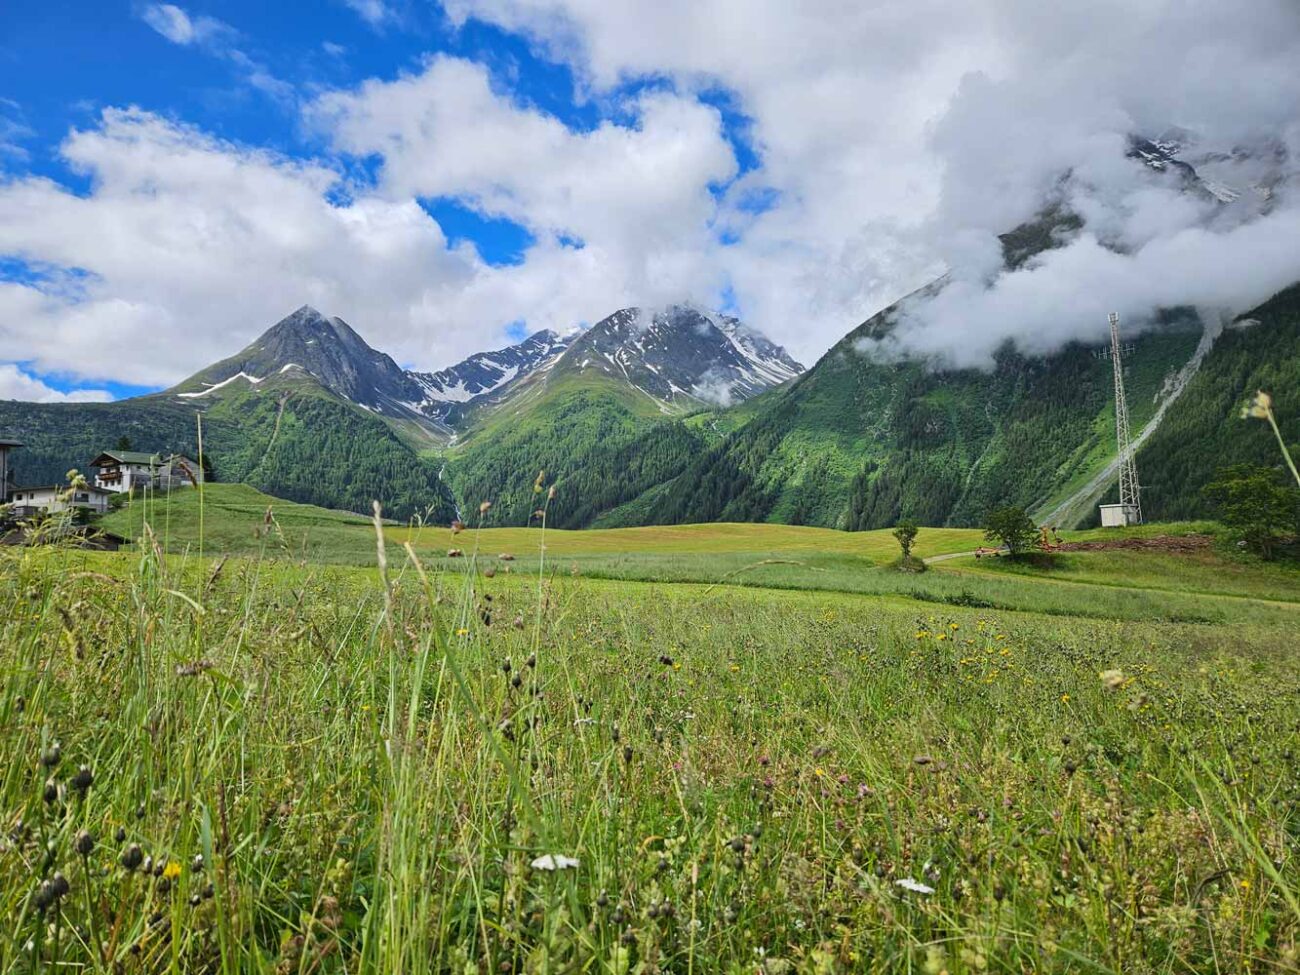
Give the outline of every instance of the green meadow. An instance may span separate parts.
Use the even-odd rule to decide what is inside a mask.
[[[139,542],[116,553],[11,548],[0,555],[0,732],[7,761],[0,776],[0,970],[19,972],[538,972],[686,973],[1283,972],[1300,970],[1300,660],[1300,589],[1294,569],[1259,563],[1215,542],[1190,554],[1119,550],[1069,552],[1026,564],[958,556],[913,575],[890,567],[898,549],[887,532],[846,533],[775,525],[714,525],[577,532],[381,524],[353,515],[279,502],[240,486],[216,486],[193,492],[115,512],[105,524]],[[921,529],[920,556],[967,553],[983,542],[977,531]],[[1144,528],[1151,535],[1213,531],[1200,524]]]

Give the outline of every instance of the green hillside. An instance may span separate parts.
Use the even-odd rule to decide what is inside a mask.
[[[70,468],[85,469],[88,462],[104,450],[114,448],[123,436],[131,442],[133,449],[161,452],[181,452],[194,457],[197,453],[195,409],[160,396],[108,403],[47,404],[0,400],[0,436],[13,436],[25,444],[10,456],[15,479],[19,484],[62,484]]]
[[[472,510],[483,500],[493,501],[500,524],[526,525],[539,502],[533,488],[539,471],[545,471],[547,485],[556,484],[557,493],[550,506],[550,524],[563,528],[587,527],[601,515],[676,477],[718,434],[697,422],[687,422],[663,409],[662,404],[628,386],[600,374],[568,372],[539,378],[491,413],[480,417],[477,425],[448,456],[447,475],[465,510]]]
[[[289,500],[365,512],[377,498],[396,518],[422,514],[445,523],[455,515],[452,499],[433,464],[420,460],[385,422],[331,395],[312,382],[298,380],[269,387],[230,388],[209,400],[182,402],[167,393],[107,404],[36,404],[0,400],[0,430],[23,441],[26,446],[13,454],[17,478],[23,483],[61,482],[70,468],[85,468],[88,461],[126,436],[138,450],[197,452],[196,412],[202,411],[205,452],[219,481],[239,481]]]
[[[1169,415],[1138,454],[1137,461],[1143,492],[1143,510],[1150,518],[1179,518],[1204,514],[1205,506],[1199,492],[1221,466],[1244,463],[1272,466],[1282,463],[1276,439],[1264,421],[1239,419],[1240,409],[1259,389],[1272,392],[1277,420],[1294,456],[1300,456],[1300,284],[1283,291],[1226,329]]]
[[[748,423],[693,460],[672,492],[663,492],[645,515],[653,521],[764,520],[854,529],[881,527],[906,517],[926,524],[971,525],[992,505],[1012,503],[1034,508],[1104,465],[1112,449],[1110,364],[1075,344],[1047,358],[1028,358],[1008,348],[998,353],[993,370],[934,370],[917,361],[880,362],[863,350],[865,344],[891,326],[895,309],[887,309],[852,332],[807,373]],[[1131,359],[1129,378],[1134,423],[1140,427],[1155,411],[1168,379],[1192,357],[1200,332],[1192,316],[1171,314],[1159,328],[1141,338]]]

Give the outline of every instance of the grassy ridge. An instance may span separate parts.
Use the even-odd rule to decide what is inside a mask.
[[[650,554],[683,552],[709,554],[781,551],[804,553],[816,552],[852,555],[874,562],[895,557],[897,545],[887,531],[852,533],[788,525],[710,524],[579,531],[547,529],[546,548],[553,557],[633,552]],[[257,555],[265,546],[253,531],[262,527],[267,509],[271,511],[291,552],[307,552],[314,561],[367,562],[373,559],[374,543],[369,520],[358,515],[277,499],[245,485],[213,484],[204,489],[204,526],[209,542],[208,551]],[[183,491],[118,511],[103,519],[105,529],[136,538],[146,513],[152,525],[173,548],[198,547],[200,494],[193,491]],[[489,528],[473,533],[482,551],[495,555],[505,551],[521,557],[535,556],[540,540],[540,528]],[[973,530],[947,529],[923,532],[917,553],[925,555],[966,550],[980,544],[981,534]],[[470,534],[454,537],[444,528],[414,527],[394,530],[389,537],[396,544],[410,540],[434,553],[440,547],[465,547]]]
[[[1269,605],[1267,600],[1285,599],[1290,576],[1278,570],[1206,553],[1196,571],[1185,558],[1154,552],[1126,552],[1106,558],[1106,579],[1128,578],[1129,582],[1107,588],[1092,584],[1099,574],[1034,571],[1034,578],[1014,575],[1015,566],[995,561],[951,560],[918,577],[888,569],[898,547],[888,530],[851,533],[795,526],[712,523],[701,525],[578,531],[508,528],[485,528],[454,535],[444,528],[390,525],[387,537],[389,558],[398,563],[406,557],[401,544],[409,541],[427,562],[450,574],[462,574],[480,563],[503,575],[536,573],[544,562],[547,573],[600,579],[854,593],[935,605],[962,605],[1075,617],[1220,623],[1255,619],[1277,622],[1295,618],[1291,608]],[[206,551],[278,561],[370,565],[375,559],[375,543],[370,520],[348,514],[280,501],[243,486],[214,484],[206,490]],[[199,551],[198,492],[178,492],[146,509],[139,507],[110,515],[104,525],[131,538],[140,533],[141,518],[148,517],[164,549],[177,553]],[[982,533],[969,529],[923,529],[915,550],[922,556],[967,552],[984,543]],[[1180,525],[1149,525],[1130,531],[1133,536],[1210,530],[1206,522]],[[1096,529],[1067,535],[1081,541],[1115,537],[1115,530]],[[1080,564],[1105,557],[1103,553],[1087,553]],[[446,557],[452,547],[464,552],[466,557]]]
[[[1219,595],[1238,596],[1300,604],[1300,565],[1289,563],[1266,565],[1251,557],[1229,558],[1210,550],[1176,555],[1107,551],[1056,554],[1027,564],[1004,560],[982,560],[974,570],[983,573],[1016,576],[1044,581],[1056,581],[1122,588],[1162,589],[1192,595]],[[973,559],[945,564],[946,569],[972,571]]]

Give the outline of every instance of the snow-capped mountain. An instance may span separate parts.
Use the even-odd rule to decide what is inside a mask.
[[[173,389],[172,393],[199,406],[202,400],[224,391],[262,387],[269,379],[274,387],[285,382],[310,378],[345,399],[372,412],[397,417],[416,413],[410,403],[421,400],[422,390],[418,382],[389,356],[374,349],[340,317],[328,318],[306,304],[271,327],[255,341],[235,355],[206,368]]]
[[[466,424],[473,410],[505,400],[515,387],[531,377],[541,377],[564,362],[566,370],[600,369],[666,404],[729,404],[798,376],[803,368],[778,346],[733,318],[712,316],[681,306],[653,314],[634,308],[623,309],[584,332],[576,329],[565,336],[545,329],[510,347],[476,354],[437,372],[404,371],[391,357],[370,347],[346,322],[305,305],[283,319],[240,352],[205,369],[167,392],[179,401],[202,408],[223,397],[246,392],[264,393],[306,382],[316,384],[363,409],[442,441]]]
[[[1156,138],[1135,136],[1130,139],[1128,155],[1156,171],[1176,173],[1187,189],[1226,206],[1242,207],[1254,212],[1267,212],[1288,179],[1288,152],[1283,142],[1273,141],[1251,146],[1239,145],[1223,148],[1206,145],[1190,133],[1180,130],[1171,130]]]
[[[409,374],[423,389],[423,397],[417,406],[423,414],[433,419],[454,425],[469,407],[495,395],[502,395],[517,381],[553,364],[569,345],[578,331],[562,336],[551,330],[540,330],[519,343],[493,352],[477,353],[450,367],[431,373],[413,372]]]
[[[674,306],[654,313],[640,308],[623,308],[597,323],[575,340],[556,365],[557,370],[595,370],[624,381],[663,403],[730,405],[798,376],[804,369],[785,350],[732,317],[714,316],[686,306]]]

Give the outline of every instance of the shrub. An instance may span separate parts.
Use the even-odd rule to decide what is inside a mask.
[[[1300,491],[1286,483],[1277,471],[1264,467],[1243,464],[1220,468],[1214,481],[1204,487],[1204,495],[1216,509],[1220,519],[1234,537],[1266,560],[1272,559],[1281,544],[1300,527]]]
[[[1024,509],[1016,506],[1004,506],[992,510],[986,515],[984,527],[986,539],[998,542],[1007,548],[1011,556],[1019,556],[1035,548],[1039,543],[1039,532],[1032,519]]]
[[[911,551],[919,530],[917,525],[908,519],[898,523],[892,533],[899,544],[902,552],[902,558],[904,562],[911,558]]]

